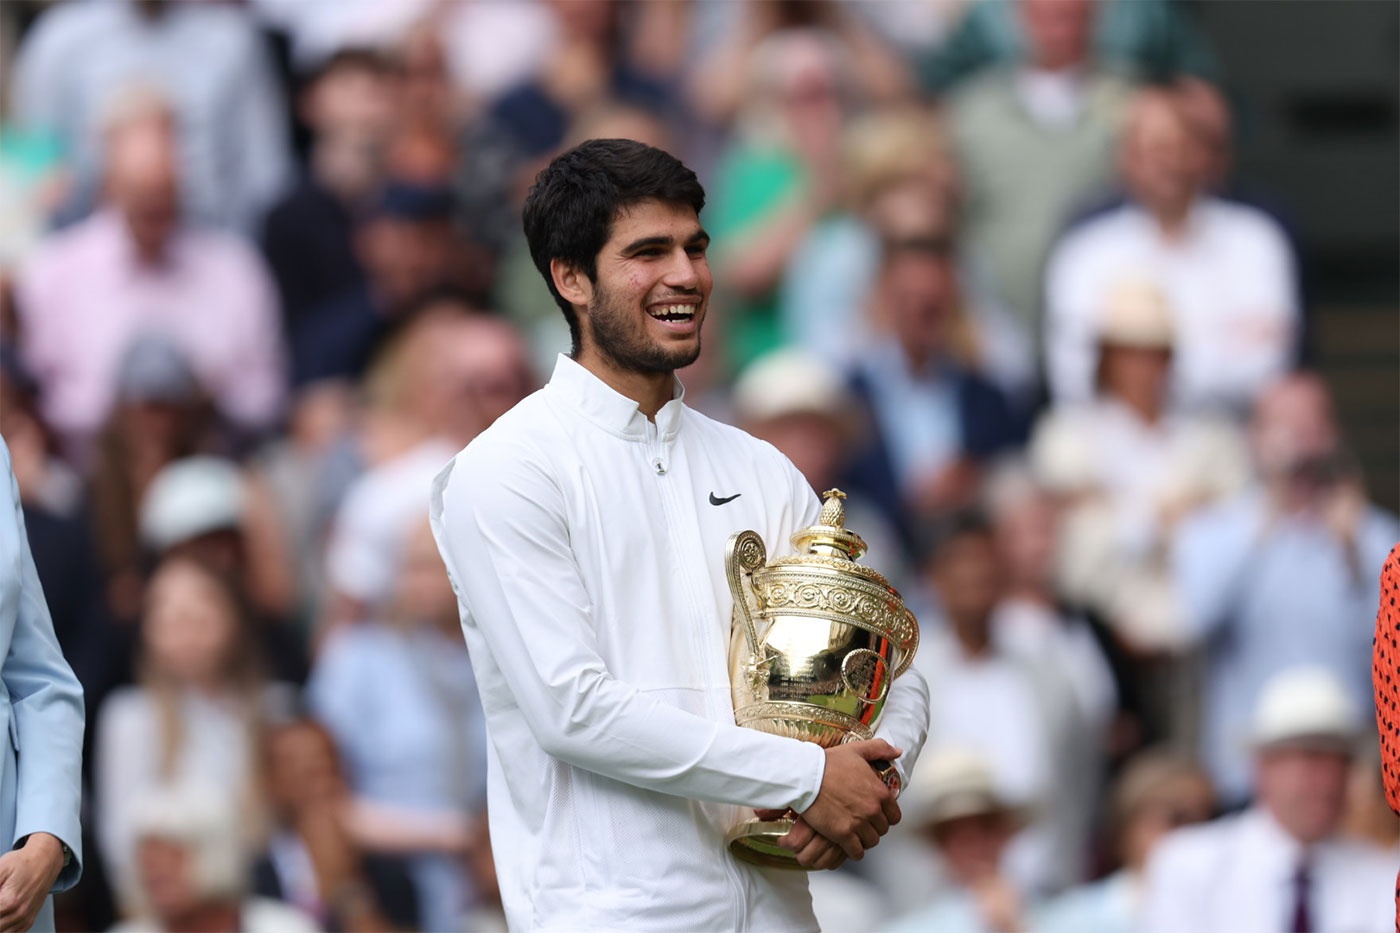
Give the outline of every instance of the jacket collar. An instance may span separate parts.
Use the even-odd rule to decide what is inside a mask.
[[[560,353],[547,389],[562,402],[602,429],[628,439],[646,439],[648,432],[648,419],[640,410],[637,402],[617,392],[580,364],[565,354]],[[674,379],[674,397],[658,411],[655,420],[656,431],[665,441],[674,438],[681,425],[685,389],[679,379]]]

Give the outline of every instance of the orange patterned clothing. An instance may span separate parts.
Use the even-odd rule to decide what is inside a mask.
[[[1382,571],[1379,608],[1376,623],[1373,654],[1373,685],[1380,745],[1383,781],[1387,800],[1392,809],[1400,814],[1400,545],[1391,551]],[[1397,880],[1396,898],[1397,902],[1396,929],[1400,932],[1400,880]]]

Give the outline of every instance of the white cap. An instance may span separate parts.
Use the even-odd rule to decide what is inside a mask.
[[[850,415],[853,403],[852,396],[836,368],[801,350],[783,349],[768,354],[751,364],[736,381],[732,397],[736,413],[744,421],[763,421],[792,414],[813,413],[846,420]]]
[[[241,524],[245,502],[244,482],[237,465],[229,460],[210,456],[195,456],[173,462],[160,471],[149,486],[140,506],[140,532],[143,543],[157,551],[164,551],[175,545],[210,532],[236,528]]]
[[[1251,734],[1251,743],[1256,749],[1290,744],[1321,745],[1348,748],[1361,732],[1357,708],[1335,675],[1323,667],[1305,666],[1287,669],[1273,676],[1265,684],[1256,707]]]
[[[1171,349],[1175,336],[1175,324],[1166,297],[1160,287],[1148,279],[1135,277],[1118,280],[1104,296],[1098,323],[1097,334],[1100,342],[1115,345],[1159,349]]]
[[[1011,801],[998,789],[990,767],[983,755],[971,749],[952,747],[927,750],[916,766],[909,785],[901,796],[901,806],[919,825],[930,826],[969,816],[993,814],[1004,814],[1016,822],[1023,822],[1027,814],[1024,808]]]
[[[131,801],[134,839],[161,839],[181,845],[190,853],[193,884],[201,898],[219,898],[241,895],[247,887],[246,848],[237,810],[228,792],[203,783],[189,781],[155,788]]]

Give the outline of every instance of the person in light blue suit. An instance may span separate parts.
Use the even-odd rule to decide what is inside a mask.
[[[61,653],[30,551],[8,447],[0,439],[0,649],[4,660],[0,667],[0,717],[8,726],[8,744],[0,740],[0,844],[12,846],[0,856],[0,932],[55,929],[50,894],[70,888],[81,873],[79,809],[84,707],[82,688]]]

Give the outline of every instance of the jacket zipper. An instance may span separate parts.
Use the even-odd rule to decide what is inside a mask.
[[[646,426],[647,449],[653,471],[661,483],[660,496],[668,535],[671,539],[672,551],[679,557],[686,551],[675,538],[678,527],[672,497],[675,493],[675,483],[664,482],[668,472],[659,432],[654,422],[649,421]],[[735,929],[746,929],[748,925],[746,910],[746,885],[726,853],[722,853],[723,870],[733,892],[732,905],[735,918]],[[714,658],[705,626],[697,624],[703,621],[692,617],[690,621],[693,630],[692,643],[697,642],[707,670],[713,669]],[[679,575],[693,614],[702,603],[694,591],[690,575],[683,570]],[[715,715],[707,684],[704,689],[706,707]],[[720,668],[727,669],[727,663]]]

